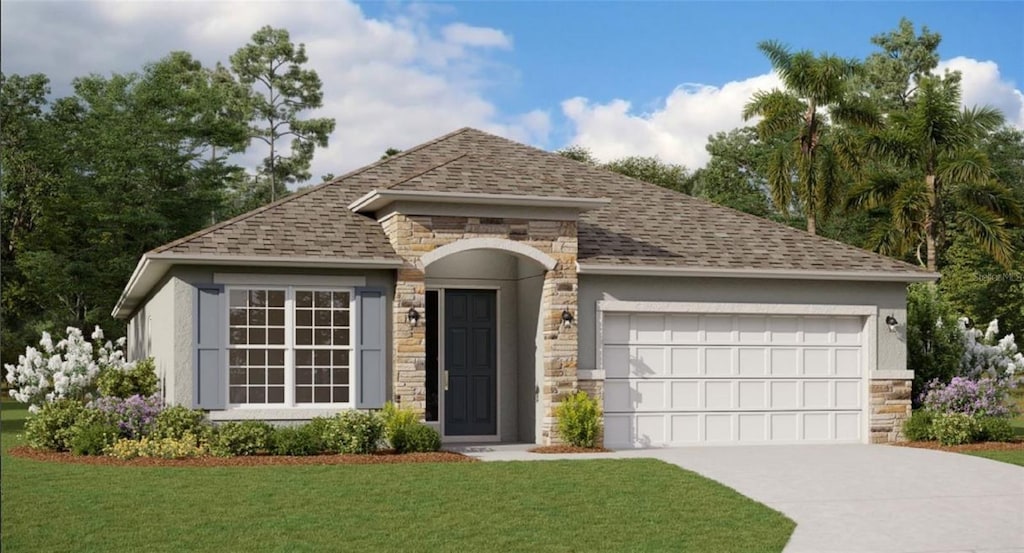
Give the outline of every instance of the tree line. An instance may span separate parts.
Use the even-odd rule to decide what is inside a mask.
[[[304,45],[293,43],[286,30],[263,27],[224,64],[205,66],[186,52],[174,52],[138,72],[77,78],[69,96],[52,100],[45,75],[0,75],[0,257],[2,261],[2,362],[9,363],[44,330],[100,325],[118,335],[124,327],[108,315],[140,255],[149,249],[277,199],[309,180],[313,151],[326,146],[335,121],[307,115],[323,103],[322,82],[308,63]],[[1000,113],[986,106],[961,109],[960,75],[936,73],[941,35],[902,19],[897,28],[870,38],[877,50],[862,61],[791,49],[773,40],[758,45],[781,77],[782,87],[755,93],[741,114],[752,124],[708,137],[709,163],[696,171],[652,157],[633,156],[602,163],[583,147],[569,146],[561,155],[942,272],[940,291],[960,312],[982,322],[998,317],[1004,330],[1024,335],[1024,133],[1004,124]],[[240,154],[258,150],[266,154],[256,168],[240,167]]]
[[[10,363],[45,330],[62,331],[65,326],[89,327],[98,324],[118,335],[124,327],[109,314],[141,253],[287,194],[289,184],[308,180],[314,149],[325,146],[335,124],[332,119],[305,117],[305,112],[322,106],[322,85],[316,72],[308,67],[304,45],[294,45],[286,30],[264,27],[230,57],[229,63],[204,66],[187,52],[174,52],[136,72],[106,76],[90,75],[74,79],[70,96],[52,99],[46,75],[0,75],[0,201],[2,276],[2,362]],[[258,149],[266,153],[254,171],[239,166],[240,154]]]
[[[1006,124],[1001,113],[988,106],[961,107],[961,75],[955,72],[937,73],[941,35],[902,19],[897,28],[870,38],[877,50],[863,60],[793,50],[774,40],[758,44],[781,79],[781,88],[756,92],[744,107],[742,117],[753,124],[711,136],[706,146],[711,160],[696,172],[652,158],[625,158],[601,165],[586,149],[575,145],[559,151],[565,156],[698,196],[717,203],[942,272],[938,292],[958,312],[980,322],[998,318],[1004,331],[1024,336],[1024,133]]]

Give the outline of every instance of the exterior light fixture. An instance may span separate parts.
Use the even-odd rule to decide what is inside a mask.
[[[420,313],[414,308],[416,307],[411,307],[407,313],[407,320],[413,327],[417,326],[420,319]]]
[[[562,327],[571,327],[574,321],[574,315],[566,309],[564,309],[561,315]]]
[[[971,318],[967,317],[962,318],[965,328],[970,329],[974,327],[974,323]]]
[[[887,315],[885,321],[888,326],[890,332],[895,332],[898,322],[896,318],[892,315]]]

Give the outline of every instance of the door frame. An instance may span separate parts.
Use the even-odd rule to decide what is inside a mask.
[[[435,316],[438,326],[437,348],[438,358],[437,384],[438,396],[438,427],[443,443],[490,442],[500,442],[503,403],[501,379],[503,371],[502,363],[501,300],[501,287],[494,285],[483,285],[463,284],[440,278],[438,282],[427,285],[425,291],[438,291],[438,312]],[[496,391],[495,434],[487,435],[470,435],[450,436],[445,433],[445,391],[444,387],[445,353],[445,293],[447,289],[458,290],[491,290],[495,292],[495,313],[496,365],[495,369]]]

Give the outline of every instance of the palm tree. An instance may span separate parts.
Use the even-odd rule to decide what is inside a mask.
[[[1005,265],[1012,259],[1013,245],[1004,223],[1021,220],[1021,210],[1009,189],[994,180],[988,158],[980,149],[982,139],[1002,124],[1003,116],[990,106],[960,109],[961,94],[959,78],[930,76],[922,79],[908,109],[890,114],[886,127],[868,138],[867,151],[878,158],[879,167],[852,191],[848,204],[852,207],[879,210],[883,215],[873,234],[873,248],[883,253],[901,255],[916,250],[919,261],[921,244],[926,248],[926,265],[929,270],[936,271],[947,221],[951,223],[997,261]],[[954,208],[947,211],[946,204]]]
[[[841,203],[846,175],[859,170],[857,140],[853,131],[861,127],[874,128],[879,124],[880,117],[876,109],[866,98],[848,92],[849,80],[860,70],[857,62],[826,54],[817,56],[808,51],[793,53],[776,41],[765,41],[758,45],[782,80],[786,90],[758,91],[743,110],[744,120],[761,117],[756,126],[760,139],[774,146],[768,160],[767,177],[773,200],[779,210],[785,212],[795,203],[803,208],[807,221],[807,231],[815,235],[818,217],[825,218]]]

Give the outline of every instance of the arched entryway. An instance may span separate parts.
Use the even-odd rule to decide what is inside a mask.
[[[543,381],[543,292],[546,273],[558,263],[550,256],[526,244],[509,240],[490,238],[471,238],[450,243],[421,256],[425,278],[426,350],[426,419],[437,421],[447,442],[470,441],[539,442],[545,413],[540,385]]]

